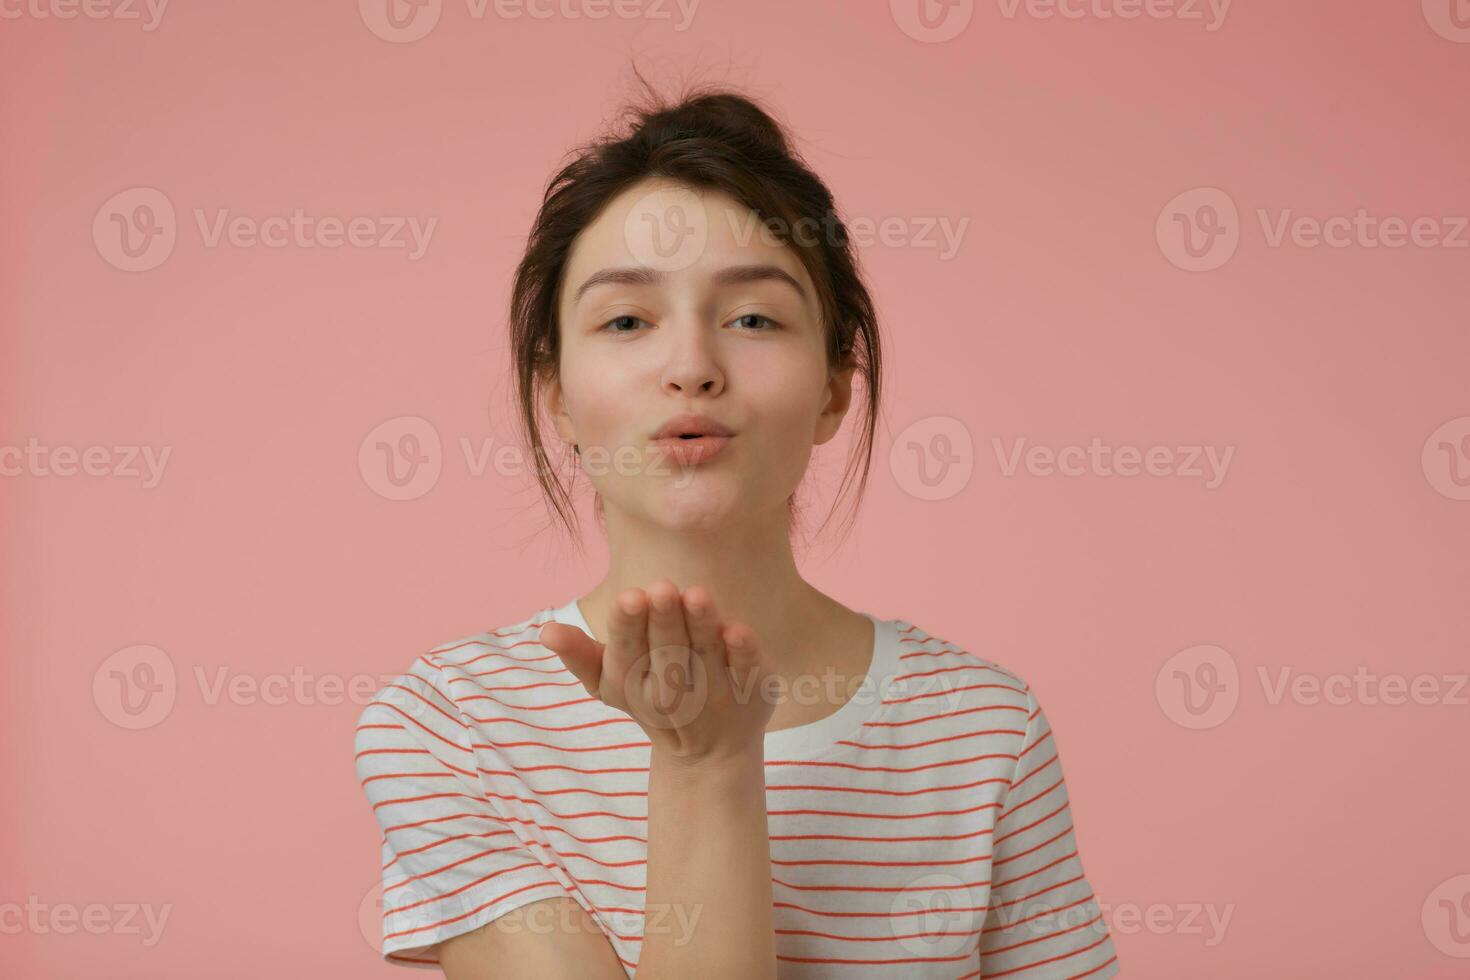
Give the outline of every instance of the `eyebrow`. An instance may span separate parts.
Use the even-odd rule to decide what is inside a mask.
[[[795,278],[778,266],[767,264],[747,264],[721,268],[714,276],[714,283],[721,286],[763,281],[781,282],[790,286],[805,303],[808,299],[807,292]],[[646,266],[607,268],[594,273],[581,283],[573,298],[574,305],[580,302],[585,293],[595,286],[610,283],[620,283],[636,285],[657,285],[667,278],[666,273]]]

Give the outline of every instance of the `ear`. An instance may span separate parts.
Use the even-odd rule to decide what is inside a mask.
[[[543,406],[547,414],[552,420],[558,435],[564,442],[570,445],[578,441],[576,437],[571,417],[566,407],[564,393],[559,377],[548,380],[543,389]]]
[[[836,434],[851,405],[852,395],[852,381],[857,365],[850,363],[831,369],[825,391],[825,403],[817,422],[813,445],[821,445],[831,440]]]

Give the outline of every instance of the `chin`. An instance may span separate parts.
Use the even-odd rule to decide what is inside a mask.
[[[647,510],[650,520],[665,527],[694,531],[703,530],[714,530],[727,525],[741,516],[740,498],[731,487],[719,485],[720,481],[707,480],[695,475],[680,487],[671,483],[661,488],[655,499],[648,502]]]

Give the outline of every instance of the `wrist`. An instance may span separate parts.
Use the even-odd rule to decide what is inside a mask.
[[[696,783],[716,783],[724,781],[741,780],[758,774],[764,782],[764,740],[757,740],[751,747],[731,751],[698,755],[679,755],[667,749],[654,748],[650,755],[650,773],[655,771],[668,774],[673,778]]]

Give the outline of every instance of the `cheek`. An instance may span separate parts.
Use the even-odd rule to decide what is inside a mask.
[[[613,438],[620,426],[627,424],[628,405],[632,403],[628,395],[626,384],[612,371],[582,369],[575,365],[563,365],[563,390],[566,406],[576,427],[579,439],[591,444],[606,445]]]
[[[823,375],[809,363],[767,363],[762,371],[749,373],[749,380],[744,386],[745,397],[741,399],[759,421],[763,436],[774,446],[789,446],[810,449],[821,404]]]

